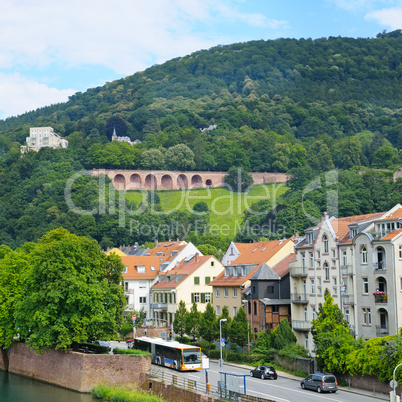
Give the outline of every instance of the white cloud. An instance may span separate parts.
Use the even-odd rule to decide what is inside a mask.
[[[377,21],[381,25],[389,26],[393,30],[402,28],[402,8],[392,8],[388,9],[384,9],[373,11],[365,15],[365,19]]]
[[[212,42],[193,31],[193,24],[218,24],[224,21],[236,21],[255,26],[279,27],[285,21],[271,20],[259,13],[243,13],[234,8],[233,1],[193,0],[155,0],[144,2],[128,0],[71,0],[67,2],[60,2],[52,0],[0,0],[0,68],[9,68],[14,65],[24,66],[28,63],[39,68],[54,62],[60,62],[72,66],[85,63],[90,64],[102,64],[121,74],[131,74],[146,67],[156,54],[159,62],[203,48],[210,47],[220,42]]]
[[[75,90],[59,90],[55,88],[51,88],[45,85],[26,78],[17,73],[9,75],[0,73],[0,92],[2,95],[0,98],[0,118],[3,117],[16,116],[43,106],[46,105],[67,101],[69,96],[76,92]]]
[[[392,6],[400,4],[402,0],[326,0],[329,2],[336,5],[339,8],[344,9],[348,11],[357,11],[368,10],[372,9],[377,8],[381,5]]]

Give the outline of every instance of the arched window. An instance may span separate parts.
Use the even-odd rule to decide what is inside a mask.
[[[325,281],[329,281],[330,279],[330,270],[327,262],[324,263],[325,280]]]
[[[367,253],[367,249],[364,245],[361,249],[362,260],[362,264],[367,264],[368,262]]]
[[[329,251],[328,239],[326,235],[324,235],[323,238],[324,249],[324,253],[328,253]]]

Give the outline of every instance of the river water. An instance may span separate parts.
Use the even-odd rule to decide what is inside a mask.
[[[0,402],[91,402],[95,401],[90,394],[83,394],[44,383],[28,378],[5,372],[0,370]]]

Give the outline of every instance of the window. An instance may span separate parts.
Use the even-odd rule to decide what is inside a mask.
[[[205,277],[205,285],[208,285],[209,284],[211,280],[210,281],[210,277]]]
[[[145,266],[141,265],[137,266],[136,265],[137,272],[140,273],[145,273]]]
[[[279,306],[277,305],[273,305],[272,308],[272,313],[279,313]]]
[[[216,297],[220,297],[220,287],[217,287],[216,290]]]
[[[233,267],[233,277],[237,277],[238,275],[238,268],[237,267]]]
[[[305,347],[308,351],[309,345],[308,334],[305,334]]]
[[[321,256],[320,251],[317,251],[317,259],[320,259]]]
[[[124,269],[123,273],[127,273],[128,271],[128,267],[129,266],[125,265],[125,269]]]
[[[242,275],[243,277],[247,275],[247,268],[243,266],[241,269],[242,271],[241,277]]]
[[[357,234],[357,229],[352,229],[351,232],[351,238],[353,239]]]
[[[153,266],[150,267],[151,271],[155,271],[155,267]]]
[[[238,308],[237,307],[233,307],[233,316],[236,316],[238,311]]]
[[[219,316],[221,315],[221,310],[220,306],[217,305],[216,308],[216,315]]]
[[[363,316],[363,325],[371,325],[371,309],[369,308],[362,308]]]
[[[369,293],[368,278],[362,278],[363,280],[363,294],[367,294]]]
[[[330,270],[328,265],[325,261],[324,265],[325,277],[325,281],[329,281],[330,279]]]
[[[347,265],[347,252],[348,251],[344,250],[342,252],[342,265],[345,266]]]
[[[334,285],[333,290],[334,288],[334,295],[337,295],[338,294],[337,290],[338,290],[337,282],[337,278],[335,276],[333,279]]]
[[[304,270],[305,266],[305,253],[303,253],[301,254],[302,258],[302,267]]]
[[[198,277],[194,277],[194,285],[199,285],[200,283],[200,278]]]
[[[362,264],[367,264],[367,250],[365,246],[363,246],[361,250],[362,260]]]
[[[224,297],[228,297],[228,289],[226,286],[224,289]]]
[[[310,279],[311,283],[311,294],[315,294],[315,279],[313,278]]]
[[[307,307],[304,307],[304,321],[308,321],[308,316]]]
[[[139,284],[139,288],[142,289],[146,288],[146,284],[148,284],[144,281],[140,281]]]
[[[399,246],[399,259],[402,259],[402,246]]]
[[[335,258],[336,258],[336,250],[333,250],[332,253],[332,257]]]
[[[316,308],[314,307],[312,307],[312,315],[313,319],[316,319],[317,317],[316,312]]]
[[[192,296],[192,302],[199,303],[200,303],[200,293],[193,293]]]
[[[323,238],[324,248],[324,253],[328,254],[327,253],[329,252],[328,239],[326,235],[325,234]]]
[[[233,289],[233,296],[234,298],[237,297],[237,288],[233,288],[232,291]]]
[[[267,294],[273,294],[274,292],[274,286],[267,286]]]
[[[142,304],[146,304],[146,297],[139,297],[139,303]]]
[[[346,323],[350,323],[350,311],[349,309],[345,309],[345,320],[348,322]]]
[[[214,261],[211,261],[211,267],[214,267]]]
[[[400,277],[400,289],[402,292],[402,277]]]
[[[205,303],[210,303],[212,300],[211,293],[205,293]]]
[[[314,257],[313,253],[309,253],[310,257],[310,268],[313,268],[314,266]]]
[[[169,302],[171,305],[172,301],[172,293],[169,293]]]

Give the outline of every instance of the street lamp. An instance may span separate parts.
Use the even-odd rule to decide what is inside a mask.
[[[395,378],[395,374],[398,367],[402,365],[402,363],[400,363],[394,368],[393,373],[393,381],[392,379],[391,385],[393,389],[393,398],[394,402],[396,402],[396,390],[397,384]]]
[[[220,336],[220,367],[222,367],[222,331],[221,326],[222,322],[226,322],[228,320],[225,318],[219,320]]]

